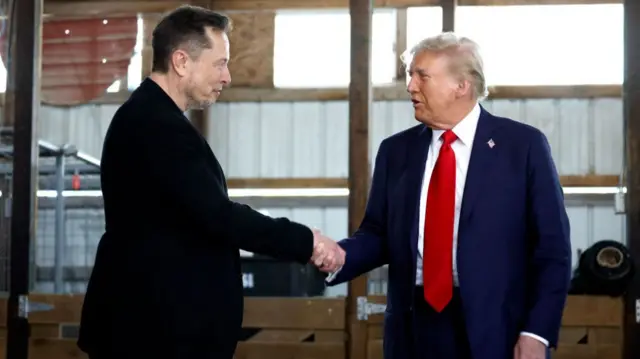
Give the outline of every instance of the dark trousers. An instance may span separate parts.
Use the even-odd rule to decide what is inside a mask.
[[[458,288],[454,288],[452,300],[442,312],[438,313],[425,301],[423,287],[417,287],[414,298],[413,337],[414,359],[472,359],[471,352],[465,325],[460,293]]]

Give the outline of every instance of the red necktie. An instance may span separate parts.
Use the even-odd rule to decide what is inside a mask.
[[[448,130],[442,136],[443,142],[430,181],[427,198],[425,219],[423,257],[423,275],[425,300],[438,312],[442,311],[452,298],[453,283],[452,254],[454,223],[456,172],[456,160],[451,144],[458,138],[452,131]]]

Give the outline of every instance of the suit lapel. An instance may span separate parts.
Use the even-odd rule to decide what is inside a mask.
[[[420,198],[427,157],[432,137],[432,130],[425,126],[424,128],[415,138],[407,150],[407,160],[405,173],[406,183],[405,202],[406,219],[407,223],[403,227],[410,231],[409,235],[411,248],[412,259],[415,263],[417,256],[417,251],[418,235]]]
[[[475,135],[466,180],[463,197],[460,219],[460,224],[467,220],[471,214],[475,203],[479,194],[483,191],[484,185],[490,176],[491,168],[495,163],[499,149],[495,147],[500,145],[495,143],[491,136],[496,126],[495,121],[492,121],[491,115],[481,107],[481,113]]]

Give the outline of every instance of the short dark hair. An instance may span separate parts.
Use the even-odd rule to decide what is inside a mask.
[[[205,8],[188,5],[184,5],[179,7],[166,15],[158,24],[153,31],[152,39],[153,59],[152,72],[166,73],[169,69],[170,58],[174,51],[181,48],[188,52],[192,56],[197,57],[202,50],[206,48],[211,48],[211,44],[206,34],[206,29],[211,28],[215,31],[219,31],[227,33],[231,31],[232,24],[229,17]]]

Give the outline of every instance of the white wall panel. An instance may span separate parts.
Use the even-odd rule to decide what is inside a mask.
[[[211,111],[209,141],[229,177],[346,177],[348,172],[348,106],[346,102],[333,102],[265,103],[222,103],[214,105]],[[623,161],[623,132],[622,105],[620,99],[573,99],[544,100],[498,100],[486,101],[482,104],[493,113],[527,123],[539,128],[548,136],[559,171],[564,175],[595,173],[600,174],[620,174]],[[72,108],[42,106],[38,126],[40,138],[57,144],[72,143],[81,150],[99,158],[106,129],[118,105],[86,105]],[[373,162],[380,142],[386,137],[416,124],[411,104],[405,101],[374,102],[370,130],[370,162]]]
[[[348,106],[346,102],[328,102],[268,103],[219,103],[212,108],[208,138],[228,177],[346,177],[348,173]],[[485,101],[484,106],[495,114],[509,117],[538,127],[548,136],[557,165],[562,174],[619,174],[622,168],[623,138],[622,103],[619,99],[563,100],[503,100]],[[39,132],[40,138],[57,144],[70,143],[76,145],[79,149],[99,158],[105,132],[118,105],[88,105],[75,108],[57,108],[45,106],[40,111]],[[575,263],[577,250],[586,248],[598,240],[611,239],[625,242],[625,216],[615,214],[611,204],[586,204],[567,207],[572,227],[571,236]],[[67,254],[66,263],[79,265],[93,262],[95,247],[102,233],[102,216],[93,209],[85,213],[75,212],[67,218]],[[381,139],[415,124],[411,104],[404,101],[391,101],[374,103],[370,129],[370,160],[372,163]],[[321,229],[331,237],[338,239],[347,235],[347,208],[264,208],[273,216],[283,216]],[[51,266],[53,262],[53,238],[52,213],[39,210],[36,261],[41,265]],[[346,285],[327,290],[328,295],[346,295]]]
[[[80,150],[96,158],[100,158],[105,135],[109,124],[118,106],[114,105],[85,105],[83,106],[65,108],[61,107],[42,106],[40,110],[38,125],[38,133],[40,139],[51,142],[55,145],[71,144],[76,146]]]
[[[346,177],[348,170],[348,106],[346,102],[312,102],[286,103],[223,103],[215,105],[211,113],[211,125],[208,139],[229,177]],[[577,175],[593,173],[618,175],[622,171],[623,133],[622,102],[618,99],[542,99],[538,100],[496,100],[486,101],[482,104],[494,114],[511,118],[537,127],[547,135],[559,170],[562,175]],[[405,101],[386,101],[374,103],[370,129],[370,163],[374,160],[379,144],[384,138],[416,124],[411,104]]]

